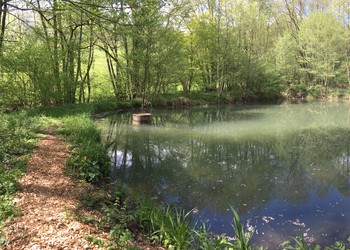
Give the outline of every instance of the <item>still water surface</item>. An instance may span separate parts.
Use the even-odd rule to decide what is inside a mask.
[[[214,233],[232,235],[232,213],[229,209],[231,205],[240,213],[243,223],[257,227],[251,242],[273,249],[291,236],[304,235],[308,242],[315,241],[321,245],[330,244],[337,240],[346,240],[350,234],[350,103],[332,103],[315,102],[311,103],[236,107],[232,106],[199,108],[172,111],[152,110],[153,121],[151,126],[131,126],[132,113],[119,113],[99,121],[105,143],[109,145],[115,175],[133,189],[141,190],[144,194],[163,202],[170,203],[188,210],[195,208],[192,218],[206,222]]]

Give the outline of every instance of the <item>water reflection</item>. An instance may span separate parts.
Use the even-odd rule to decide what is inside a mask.
[[[257,233],[252,240],[274,248],[290,236],[303,234],[309,241],[316,240],[322,244],[333,242],[336,239],[346,240],[350,233],[350,151],[349,103],[314,103],[312,104],[252,107],[241,109],[227,107],[220,109],[196,109],[181,111],[161,111],[153,112],[153,126],[131,127],[131,114],[127,113],[117,115],[100,122],[106,144],[110,147],[116,177],[133,187],[162,201],[174,204],[189,210],[195,208],[199,211],[193,218],[206,221],[214,232],[232,234],[231,221],[233,216],[228,209],[230,205],[236,208],[247,223],[257,226]]]

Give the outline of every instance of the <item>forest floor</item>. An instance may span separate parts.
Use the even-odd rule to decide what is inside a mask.
[[[4,250],[17,249],[101,249],[86,239],[89,237],[94,237],[107,240],[108,234],[99,230],[96,225],[92,224],[87,225],[80,222],[74,213],[74,210],[79,203],[79,198],[82,193],[86,192],[93,187],[87,183],[74,180],[66,175],[65,170],[65,166],[66,160],[69,155],[69,151],[65,144],[56,136],[48,133],[40,142],[34,151],[28,163],[26,174],[19,179],[20,188],[14,201],[20,210],[21,215],[14,218],[7,222],[4,229],[7,240]]]

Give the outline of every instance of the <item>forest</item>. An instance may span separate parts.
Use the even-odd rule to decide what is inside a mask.
[[[306,96],[323,97],[336,90],[338,96],[346,95],[350,80],[350,2],[345,0],[239,0],[235,1],[223,0],[85,0],[0,0],[0,106],[12,109],[57,104],[85,103],[103,98],[130,99],[141,99],[145,105],[155,96],[164,93],[185,93],[202,92],[228,97],[232,101],[273,100],[283,96],[301,98]]]

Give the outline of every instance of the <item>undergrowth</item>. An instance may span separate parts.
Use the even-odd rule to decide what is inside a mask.
[[[68,140],[72,145],[71,155],[68,159],[66,164],[67,173],[80,177],[89,182],[97,183],[108,177],[110,169],[110,159],[106,148],[101,142],[100,134],[91,118],[85,114],[80,115],[65,117],[62,120],[64,127],[58,131],[63,135],[66,136]]]
[[[18,214],[18,209],[14,206],[13,201],[14,195],[18,188],[19,187],[17,182],[18,178],[22,175],[25,170],[25,167],[32,151],[37,142],[40,125],[40,121],[39,121],[27,116],[27,113],[21,112],[22,113],[8,114],[0,114],[0,192],[0,246],[5,243],[2,233],[2,227],[4,222],[11,217]]]

